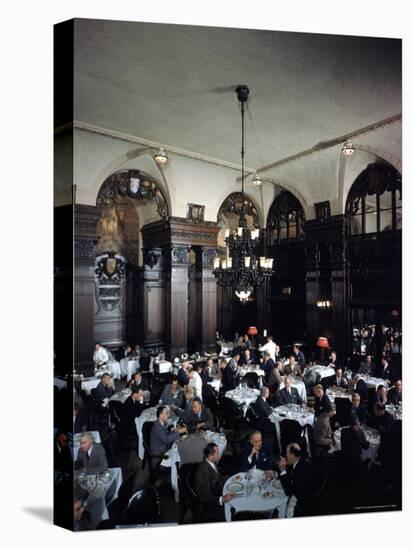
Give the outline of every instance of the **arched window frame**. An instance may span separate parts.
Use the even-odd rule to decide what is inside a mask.
[[[402,178],[400,173],[392,166],[388,164],[378,163],[368,165],[368,166],[357,178],[353,184],[349,192],[346,203],[346,213],[350,235],[371,233],[366,227],[366,216],[371,213],[376,215],[376,229],[373,233],[379,233],[385,229],[382,225],[382,212],[390,210],[391,216],[391,231],[397,230],[397,213],[402,210],[398,204],[396,195],[398,192],[398,200],[402,201]],[[389,208],[382,208],[381,197],[386,192],[391,192],[391,203]],[[375,204],[368,207],[373,209],[368,210],[367,202]],[[361,221],[356,225],[355,219]],[[356,226],[359,230],[354,232]]]
[[[303,208],[298,199],[292,193],[284,190],[275,198],[268,213],[267,224],[267,230],[269,238],[269,244],[272,245],[278,243],[301,240],[303,237],[303,226],[305,222],[305,216]],[[292,228],[296,228],[293,233]]]

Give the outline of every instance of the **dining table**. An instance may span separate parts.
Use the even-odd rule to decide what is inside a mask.
[[[139,358],[135,357],[125,357],[120,360],[121,377],[127,377],[127,381],[131,380],[132,375],[140,370],[140,362]]]
[[[117,498],[119,489],[123,481],[121,468],[109,468],[103,472],[96,474],[88,474],[81,472],[75,472],[74,479],[82,488],[88,492],[88,496],[84,503],[84,508],[90,513],[92,524],[96,529],[100,522],[109,518],[108,506]]]
[[[280,481],[275,474],[275,479],[267,481],[264,470],[253,469],[246,472],[239,473],[230,477],[226,482],[223,489],[223,495],[234,494],[234,498],[230,501],[224,504],[225,518],[227,522],[231,522],[233,513],[245,511],[270,513],[278,509],[278,518],[285,518],[287,510],[288,498],[284,491]]]
[[[361,425],[360,428],[362,430],[369,445],[368,449],[362,449],[361,453],[361,457],[362,461],[371,460],[372,462],[376,462],[376,457],[380,446],[381,438],[379,432],[375,429],[365,426]],[[329,452],[332,453],[337,450],[341,450],[341,434],[343,430],[348,428],[343,427],[338,429],[333,433],[334,445]]]
[[[282,405],[275,408],[269,418],[275,425],[279,449],[281,448],[281,443],[280,426],[282,421],[286,419],[296,420],[303,428],[307,425],[313,425],[314,421],[314,410],[305,405],[289,404]],[[305,434],[308,446],[308,452],[310,448],[307,431]]]
[[[234,389],[227,391],[225,394],[226,397],[233,400],[237,404],[241,406],[243,411],[244,416],[246,416],[247,411],[251,403],[255,402],[260,394],[260,390],[243,386],[239,386]]]
[[[143,426],[145,422],[156,422],[157,418],[156,412],[158,407],[151,407],[144,410],[140,416],[135,419],[135,422],[138,439],[138,456],[142,461],[144,458],[143,431]],[[172,413],[169,419],[169,423],[175,427],[179,418]]]
[[[334,387],[330,387],[326,389],[326,394],[329,399],[331,403],[334,403],[336,398],[344,398],[351,399],[352,395],[349,393],[348,389]]]

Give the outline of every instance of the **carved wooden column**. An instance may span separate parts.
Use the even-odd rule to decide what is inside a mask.
[[[197,248],[196,255],[197,306],[197,343],[200,351],[211,353],[215,351],[216,345],[216,326],[217,288],[216,279],[212,273],[213,267],[213,262],[216,255],[216,249],[208,247]]]
[[[165,302],[166,284],[164,270],[165,264],[165,260],[162,248],[156,247],[148,249],[144,249],[143,256],[144,267],[142,273],[141,293],[142,299],[140,302],[142,309],[142,325],[139,329],[139,333],[142,338],[141,342],[146,351],[152,354],[156,354],[165,350]]]
[[[347,297],[348,283],[348,270],[346,256],[346,224],[344,216],[334,216],[334,224],[333,239],[330,246],[330,262],[331,274],[333,329],[336,349],[345,354],[349,353],[351,345],[349,334],[348,309],[348,301]]]
[[[185,245],[172,244],[165,252],[166,281],[165,326],[165,337],[168,354],[171,358],[178,356],[187,351],[187,333],[188,311],[187,305],[188,297],[188,255],[189,247]]]
[[[74,297],[74,316],[75,364],[91,364],[94,345],[94,311],[95,289],[94,271],[95,263],[97,237],[97,224],[101,213],[97,207],[85,205],[75,205],[75,224]]]

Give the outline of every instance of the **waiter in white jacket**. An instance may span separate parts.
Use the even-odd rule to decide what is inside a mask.
[[[107,351],[104,347],[99,344],[101,343],[96,343],[95,346],[95,350],[93,356],[93,361],[96,369],[104,366],[107,365],[107,364],[109,360],[109,356]]]
[[[263,352],[265,351],[269,352],[270,356],[270,358],[276,361],[276,344],[273,340],[273,336],[267,336],[267,341],[264,345],[259,348],[259,351]]]

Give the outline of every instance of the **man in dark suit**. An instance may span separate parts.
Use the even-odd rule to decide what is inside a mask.
[[[240,358],[240,354],[239,351],[235,351],[232,357],[227,364],[227,367],[231,369],[233,372],[235,376],[236,374]]]
[[[184,421],[189,431],[192,431],[201,429],[206,430],[210,430],[214,425],[214,421],[213,416],[211,412],[207,407],[203,406],[201,399],[199,397],[195,397],[192,401],[192,407],[190,413],[184,416]]]
[[[366,422],[366,409],[361,403],[361,399],[359,394],[355,392],[355,393],[352,394],[352,405],[351,416],[353,419],[357,419],[360,424],[365,424]]]
[[[295,355],[296,359],[296,361],[299,365],[302,371],[303,371],[306,364],[305,357],[302,351],[301,350],[299,345],[295,344],[293,347],[293,351]]]
[[[235,388],[234,376],[234,372],[225,359],[221,359],[220,365],[222,372],[221,392],[226,392]]]
[[[356,393],[360,395],[361,401],[367,400],[369,391],[368,392],[368,387],[364,379],[362,379],[360,375],[355,375],[354,379],[353,377],[352,393]]]
[[[375,376],[376,374],[376,366],[374,362],[372,361],[372,357],[371,355],[367,355],[364,361],[361,362],[359,368],[358,373],[361,374],[366,374],[370,376]]]
[[[152,467],[157,468],[160,464],[162,459],[160,457],[166,453],[177,439],[179,439],[180,435],[187,432],[185,427],[176,428],[169,431],[167,425],[170,414],[168,406],[161,406],[156,410],[157,419],[154,423],[150,432],[150,452],[155,456],[152,460]]]
[[[303,377],[301,366],[296,362],[295,355],[293,355],[293,354],[289,356],[289,364],[284,366],[284,370],[285,374],[295,376],[301,378]]]
[[[249,439],[244,448],[241,456],[240,471],[245,472],[255,467],[258,469],[268,472],[268,479],[275,477],[273,473],[275,466],[272,455],[271,450],[269,445],[263,444],[262,433],[259,431],[255,431],[250,435]]]
[[[331,379],[331,382],[332,386],[336,386],[338,388],[347,389],[348,387],[348,383],[347,379],[343,376],[343,372],[341,367],[337,367],[335,376]]]
[[[257,417],[261,419],[265,419],[269,417],[272,413],[272,409],[268,403],[269,393],[269,387],[263,387],[261,391],[261,395],[257,399],[253,405],[253,408]]]
[[[239,362],[239,366],[250,365],[254,364],[255,361],[250,349],[246,348],[243,352],[240,358]]]
[[[384,380],[390,385],[396,380],[396,376],[395,369],[389,364],[388,359],[384,356],[383,358],[382,356],[381,367],[378,376]]]
[[[169,405],[167,406],[175,405],[178,407],[182,407],[184,399],[184,395],[183,391],[179,386],[177,379],[173,378],[171,383],[166,385],[163,390],[159,400],[159,404],[164,405]]]
[[[188,370],[190,365],[188,361],[183,361],[182,366],[179,368],[177,377],[179,385],[183,387],[189,383],[189,381]]]
[[[58,431],[55,436],[54,449],[54,470],[63,473],[72,473],[73,463],[71,452],[68,443],[68,439],[67,434],[61,431]]]
[[[267,382],[269,378],[271,373],[275,367],[275,363],[271,357],[269,352],[264,350],[263,354],[262,369],[264,370],[265,374],[265,379]]]
[[[120,431],[123,437],[134,436],[136,435],[136,428],[135,419],[140,416],[144,408],[144,394],[142,388],[133,387],[132,393],[126,400],[122,406],[120,413],[120,421],[121,419]]]
[[[108,399],[115,393],[114,389],[112,385],[111,378],[110,374],[104,373],[102,377],[94,392],[94,396],[97,401],[103,401],[104,399]]]
[[[302,405],[302,400],[296,388],[292,387],[292,380],[290,375],[287,375],[284,380],[285,387],[278,392],[276,404],[278,406],[289,404],[295,404]]]
[[[397,380],[394,385],[388,392],[387,396],[388,398],[388,402],[393,404],[395,405],[399,405],[402,401],[402,380]]]
[[[295,495],[297,502],[294,511],[294,517],[302,517],[314,514],[314,481],[312,471],[308,462],[302,458],[302,452],[300,446],[296,443],[292,443],[287,446],[286,453],[286,459],[282,457],[278,464],[280,471],[280,481],[286,495],[289,496]]]
[[[315,403],[314,407],[315,411],[315,416],[316,418],[324,412],[330,411],[332,407],[329,398],[326,394],[322,385],[318,383],[313,389],[313,393],[315,397]]]
[[[224,480],[217,468],[217,464],[220,458],[218,446],[213,443],[209,443],[204,450],[204,459],[197,471],[195,479],[196,492],[200,503],[200,514],[202,521],[207,522],[225,521],[224,510],[224,503],[229,502],[234,498],[233,494],[222,495]]]
[[[93,474],[105,471],[108,467],[108,464],[104,447],[100,444],[95,443],[92,434],[89,432],[84,432],[80,438],[80,447],[78,453],[77,459],[74,466],[75,470],[82,470],[89,474]]]
[[[331,351],[330,356],[330,361],[329,366],[335,369],[343,367],[342,366],[341,361],[337,358],[337,354],[336,351]]]

